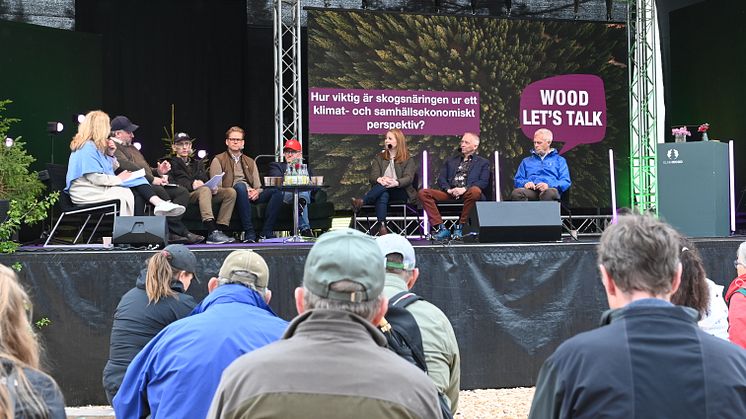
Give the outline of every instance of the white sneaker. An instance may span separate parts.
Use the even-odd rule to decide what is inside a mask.
[[[168,201],[165,201],[158,205],[154,207],[154,214],[157,216],[179,216],[185,212],[185,207]]]

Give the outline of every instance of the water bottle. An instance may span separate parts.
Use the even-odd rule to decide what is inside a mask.
[[[286,167],[286,169],[284,175],[283,184],[286,185],[290,185],[291,183],[291,168],[289,164]]]

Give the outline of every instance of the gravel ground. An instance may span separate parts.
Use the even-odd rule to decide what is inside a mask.
[[[472,419],[525,419],[528,415],[535,388],[488,389],[482,390],[461,391],[459,397],[459,411],[456,416],[457,418]]]
[[[528,415],[534,391],[534,388],[512,388],[510,389],[496,389],[461,391],[459,401],[459,411],[455,418],[466,419],[525,419]],[[109,406],[86,406],[84,407],[70,407],[65,410],[69,419],[106,419],[113,418],[113,412]]]

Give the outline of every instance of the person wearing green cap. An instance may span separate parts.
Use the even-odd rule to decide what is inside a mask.
[[[306,260],[302,286],[295,290],[296,307],[299,314],[290,324],[281,340],[241,357],[225,370],[207,418],[275,417],[280,418],[299,417],[336,419],[357,417],[364,418],[439,418],[440,414],[436,387],[424,372],[386,348],[386,338],[375,326],[387,312],[387,300],[382,294],[384,286],[384,258],[373,238],[355,230],[346,228],[323,234],[311,249]]]

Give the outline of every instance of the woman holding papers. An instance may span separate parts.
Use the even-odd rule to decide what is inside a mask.
[[[71,153],[69,160],[66,181],[67,185],[65,190],[70,196],[74,204],[88,204],[116,200],[120,201],[120,216],[130,216],[134,214],[135,199],[131,188],[155,206],[154,215],[177,216],[185,211],[185,207],[163,200],[154,194],[150,186],[143,176],[124,170],[117,175],[113,174],[115,161],[110,154],[112,145],[109,140],[110,128],[109,116],[101,111],[91,111],[86,115],[70,145]]]

